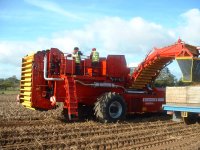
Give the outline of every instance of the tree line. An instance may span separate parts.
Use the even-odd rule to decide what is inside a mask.
[[[0,90],[18,90],[20,85],[20,80],[18,79],[17,78],[14,74],[13,76],[5,79],[1,78],[0,79]]]
[[[179,80],[170,72],[170,71],[167,67],[163,69],[162,69],[159,75],[156,79],[154,83],[155,88],[156,87],[160,87],[173,86],[182,86],[193,85],[196,83],[192,82],[191,83],[187,82],[183,82],[181,77]]]

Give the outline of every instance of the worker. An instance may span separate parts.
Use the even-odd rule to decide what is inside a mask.
[[[99,52],[96,51],[96,48],[92,48],[92,51],[90,55],[90,59],[92,59],[92,66],[93,70],[92,68],[93,72],[93,76],[95,71],[96,72],[97,71],[98,73],[97,69],[98,71],[99,63]]]
[[[81,55],[83,55],[81,51],[80,52],[78,47],[74,47],[74,50],[72,56],[75,60],[75,73],[76,75],[80,75],[81,73]]]

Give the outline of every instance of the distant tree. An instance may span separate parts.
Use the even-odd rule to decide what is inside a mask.
[[[6,89],[10,88],[14,89],[19,88],[19,81],[15,75],[6,79],[0,79],[0,89],[3,90],[8,90]]]
[[[10,81],[6,80],[3,82],[3,86],[4,90],[8,90],[6,89],[13,87],[14,84]]]
[[[17,75],[13,75],[13,76],[6,79],[7,80],[12,82],[15,83],[19,82],[19,81],[16,76]]]
[[[177,81],[176,77],[173,75],[167,67],[164,67],[166,68],[162,69],[159,75],[156,79],[154,85],[157,87],[161,87],[172,86],[176,85]]]

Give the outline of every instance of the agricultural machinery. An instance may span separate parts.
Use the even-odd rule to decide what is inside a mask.
[[[185,64],[189,61],[194,61],[198,58],[199,54],[197,47],[187,44],[186,44],[179,39],[176,43],[167,47],[152,50],[133,72],[134,73],[130,73],[130,68],[127,67],[126,60],[124,55],[108,55],[107,58],[103,57],[100,57],[98,67],[93,68],[91,58],[86,58],[81,60],[81,72],[79,75],[75,74],[75,60],[56,48],[52,48],[49,50],[38,51],[37,53],[25,56],[22,60],[20,93],[19,97],[21,104],[27,108],[39,110],[41,109],[46,110],[55,109],[58,102],[63,102],[63,112],[68,120],[75,120],[80,119],[81,116],[93,113],[98,120],[102,122],[115,122],[118,120],[122,120],[127,114],[149,112],[158,112],[162,110],[162,105],[165,104],[165,90],[160,88],[156,88],[152,86],[156,78],[159,74],[161,70],[175,59],[181,64]],[[185,77],[184,80],[189,81],[188,74],[188,71],[185,65],[180,65],[182,72]],[[189,75],[190,76],[195,76],[195,73]]]

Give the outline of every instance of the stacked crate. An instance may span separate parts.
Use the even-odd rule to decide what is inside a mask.
[[[193,104],[200,105],[200,86],[187,86],[185,87],[167,87],[166,90],[166,103],[170,103],[185,104]]]

